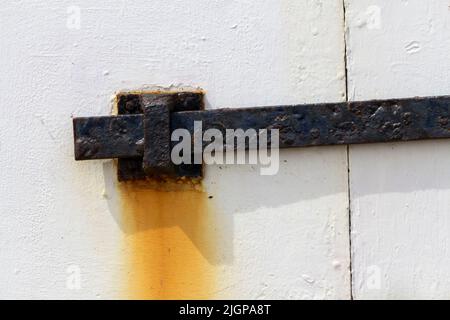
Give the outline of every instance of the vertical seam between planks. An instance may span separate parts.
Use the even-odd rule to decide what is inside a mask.
[[[353,274],[352,253],[352,218],[351,202],[350,179],[350,147],[348,144],[346,149],[347,163],[347,187],[348,209],[348,225],[349,247],[349,269],[350,289],[349,287],[350,295],[350,299],[353,300],[353,279],[352,272]],[[346,0],[342,0],[343,14],[343,32],[344,46],[344,50],[345,86],[345,101],[348,102],[349,101],[348,90],[348,67],[347,60],[348,62],[347,40],[347,35],[346,4]]]

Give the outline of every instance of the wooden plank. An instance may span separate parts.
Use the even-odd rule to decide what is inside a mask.
[[[414,142],[350,147],[350,181],[352,242],[353,288],[354,297],[358,299],[377,298],[448,298],[450,290],[450,256],[447,251],[450,244],[450,173],[447,162],[450,156],[450,141],[433,141],[429,142]],[[351,100],[396,98],[427,95],[444,95],[449,93],[448,84],[450,65],[448,54],[450,49],[448,0],[428,1],[388,1],[346,0],[347,23],[348,33],[347,37],[349,93]]]

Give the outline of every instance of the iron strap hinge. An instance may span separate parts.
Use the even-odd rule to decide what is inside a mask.
[[[203,94],[199,92],[175,92],[177,93],[122,94],[118,96],[118,116],[84,117],[73,119],[76,160],[119,158],[119,180],[140,179],[150,175],[201,176],[201,165],[173,165],[170,158],[172,132],[177,129],[185,129],[194,135],[194,121],[201,121],[203,131],[210,129],[216,129],[224,133],[228,129],[256,130],[267,129],[279,129],[279,148],[372,143],[427,139],[450,138],[450,96],[366,101],[247,108],[203,110]]]

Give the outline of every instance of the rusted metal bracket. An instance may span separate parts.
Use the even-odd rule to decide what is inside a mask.
[[[202,173],[202,165],[173,165],[170,160],[171,142],[171,133],[176,129],[187,129],[193,136],[194,130],[194,121],[201,121],[203,131],[216,128],[225,134],[225,129],[279,129],[279,148],[388,142],[427,139],[450,138],[450,96],[334,103],[230,109],[203,110],[203,94],[195,92],[177,92],[179,93],[145,94],[123,94],[118,96],[118,116],[74,118],[75,158],[79,160],[119,158],[119,180],[143,179],[148,176],[164,174],[178,176],[200,177]]]
[[[174,113],[188,111],[203,110],[203,92],[176,92],[174,93],[151,93],[139,94],[125,93],[117,95],[117,116],[83,117],[73,119],[75,147],[75,160],[82,160],[118,158],[118,181],[138,180],[165,175],[180,177],[202,177],[202,165],[190,164],[173,165],[169,162],[170,158],[170,139],[171,133],[169,116]]]

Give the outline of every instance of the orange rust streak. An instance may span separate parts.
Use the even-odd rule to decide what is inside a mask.
[[[119,185],[123,208],[122,226],[125,233],[125,247],[128,265],[126,296],[133,299],[206,299],[211,297],[216,281],[214,265],[210,262],[215,252],[214,243],[214,220],[207,207],[207,198],[206,194],[193,188],[187,190],[167,191],[151,189],[137,184],[124,183]]]

